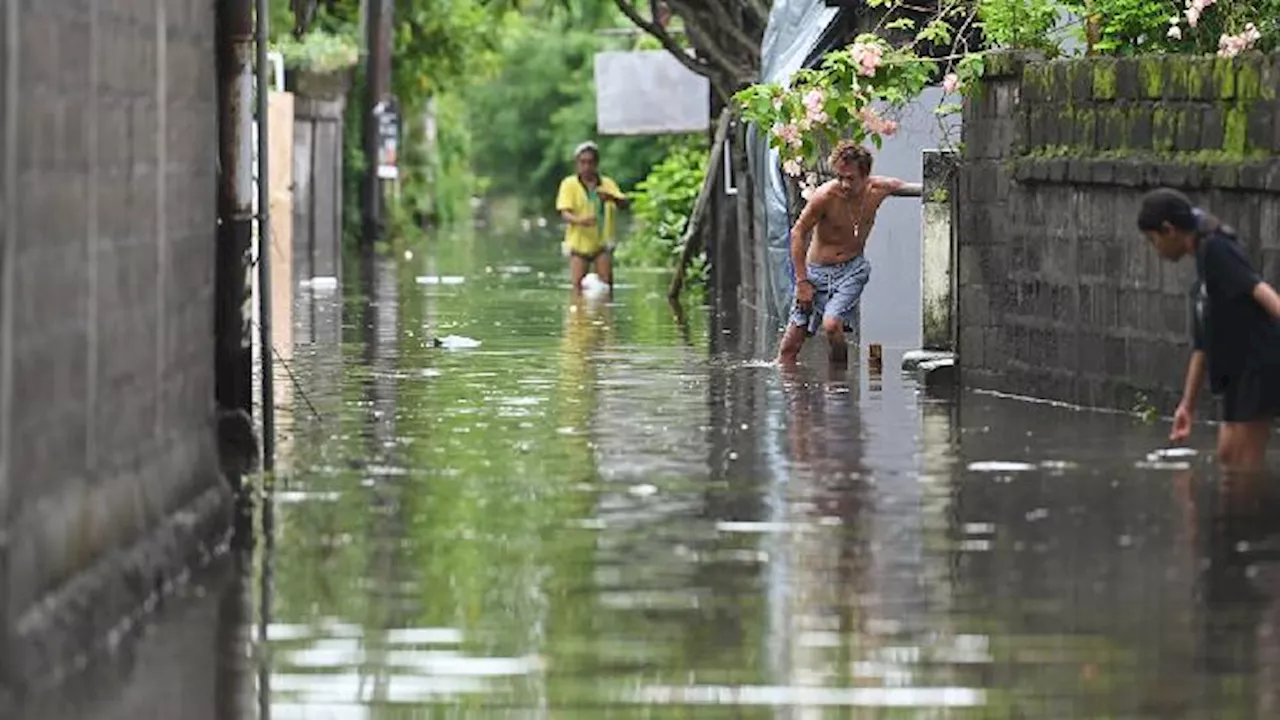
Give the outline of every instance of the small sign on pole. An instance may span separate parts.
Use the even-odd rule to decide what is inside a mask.
[[[398,180],[398,146],[400,134],[400,121],[397,103],[393,97],[378,103],[374,109],[374,117],[377,124],[379,142],[378,153],[377,178],[385,180]]]

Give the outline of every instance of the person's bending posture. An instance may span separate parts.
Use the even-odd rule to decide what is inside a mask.
[[[613,179],[599,174],[599,152],[595,143],[585,142],[575,149],[576,173],[567,177],[560,183],[555,207],[566,224],[564,245],[570,257],[570,271],[575,292],[581,292],[583,279],[593,264],[596,274],[612,289],[612,247],[614,242],[615,208],[625,207],[628,201]]]
[[[1172,189],[1158,189],[1143,197],[1137,225],[1162,258],[1175,263],[1189,255],[1194,257],[1198,277],[1191,291],[1193,351],[1187,371],[1182,398],[1176,410],[1170,440],[1181,443],[1189,437],[1198,394],[1207,376],[1211,392],[1221,397],[1222,417],[1218,443],[1218,460],[1229,470],[1252,472],[1263,469],[1265,449],[1272,419],[1280,412],[1280,295],[1256,273],[1234,231],[1205,210],[1195,207],[1185,195]]]
[[[779,362],[794,363],[807,337],[822,329],[829,340],[831,362],[846,363],[848,356],[846,332],[852,329],[861,295],[870,278],[871,268],[863,253],[882,201],[890,195],[920,195],[920,185],[907,183],[899,179],[871,176],[872,158],[868,150],[851,141],[842,141],[830,155],[829,164],[836,177],[817,188],[807,203],[791,233],[791,255],[794,272],[794,302],[779,351]]]

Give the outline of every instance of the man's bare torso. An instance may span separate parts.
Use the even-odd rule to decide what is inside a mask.
[[[875,221],[878,209],[887,195],[875,178],[871,178],[859,192],[848,192],[841,188],[838,180],[829,181],[815,191],[813,201],[820,203],[819,213],[807,255],[807,262],[811,264],[833,264],[845,262],[862,254]]]

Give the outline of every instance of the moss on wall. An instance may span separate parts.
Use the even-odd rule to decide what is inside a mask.
[[[1098,60],[1093,63],[1093,98],[1099,100],[1115,100],[1117,92],[1117,84],[1116,63],[1112,60]]]

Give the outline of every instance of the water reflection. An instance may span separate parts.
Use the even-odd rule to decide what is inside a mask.
[[[1275,481],[1222,482],[1202,458],[1147,457],[1162,444],[1163,429],[1131,420],[973,394],[934,400],[897,372],[897,355],[836,370],[816,362],[785,370],[753,360],[772,349],[749,312],[718,316],[666,305],[663,278],[638,275],[615,299],[571,298],[559,280],[560,260],[549,253],[515,269],[510,254],[528,247],[463,237],[419,254],[421,267],[379,262],[346,297],[305,295],[297,315],[309,319],[295,336],[293,442],[266,504],[259,554],[207,595],[174,604],[103,681],[84,680],[85,692],[34,700],[27,717],[371,718],[376,717],[576,718],[1073,717],[1274,717],[1280,710],[1280,496]],[[439,347],[431,339],[449,334],[480,343]]]

